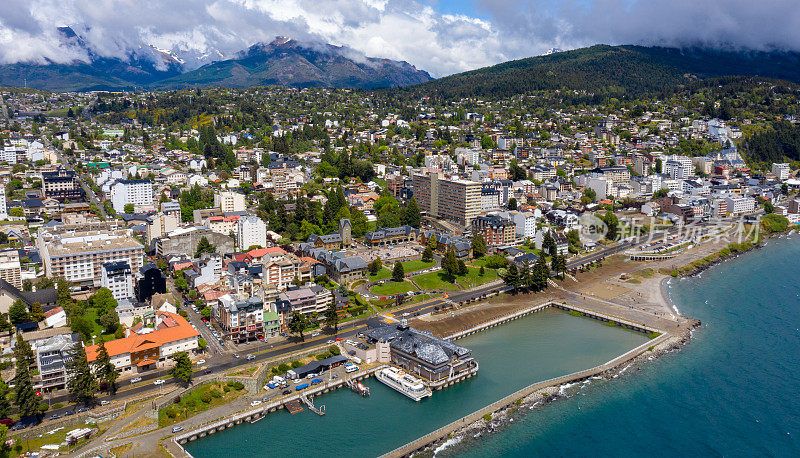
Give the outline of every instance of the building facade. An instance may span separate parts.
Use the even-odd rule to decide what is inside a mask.
[[[135,211],[152,210],[154,207],[154,196],[152,183],[148,180],[118,180],[111,188],[111,200],[114,210],[118,213],[123,213],[125,205],[130,204],[134,206]]]
[[[110,290],[114,298],[118,301],[125,299],[129,299],[134,297],[134,281],[130,265],[123,261],[101,264],[101,280],[100,285]]]

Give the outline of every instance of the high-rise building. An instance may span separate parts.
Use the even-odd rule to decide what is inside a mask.
[[[0,279],[4,280],[20,290],[22,288],[21,267],[18,251],[16,249],[0,250]]]
[[[220,208],[221,211],[225,213],[246,211],[246,203],[245,196],[242,194],[230,191],[224,191],[214,195],[214,207]]]
[[[772,163],[772,172],[776,177],[776,178],[780,180],[784,180],[788,179],[791,172],[791,169],[788,163]]]
[[[481,210],[481,186],[479,182],[453,178],[446,178],[440,173],[432,173],[428,175],[413,175],[413,188],[414,196],[420,209],[427,212],[430,216],[450,220],[467,227]]]
[[[75,200],[83,200],[84,192],[81,187],[75,172],[62,169],[52,172],[42,172],[42,190],[45,197],[50,197],[62,200],[66,199]]]
[[[115,211],[119,213],[124,212],[125,205],[132,203],[135,209],[144,209],[149,210],[153,208],[154,198],[152,183],[148,180],[119,180],[111,187],[111,200]]]
[[[237,244],[240,250],[245,250],[253,246],[267,247],[267,227],[263,220],[256,216],[247,216],[239,218],[236,224]]]
[[[142,244],[131,236],[131,231],[120,222],[115,221],[77,225],[64,225],[48,228],[40,228],[37,237],[37,246],[45,267],[45,272],[48,277],[59,277],[84,286],[100,286],[101,266],[107,262],[122,261],[127,262],[131,269],[140,269],[144,252]]]
[[[101,287],[107,288],[111,291],[114,298],[118,301],[125,299],[129,299],[134,297],[134,290],[133,277],[130,266],[127,262],[121,261],[106,263],[101,265]]]

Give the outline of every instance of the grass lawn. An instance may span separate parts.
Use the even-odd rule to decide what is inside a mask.
[[[22,446],[22,452],[35,451],[48,444],[60,444],[64,442],[67,434],[70,431],[81,428],[98,428],[97,424],[91,423],[89,424],[79,424],[61,429],[49,434],[44,434],[39,437],[35,437],[19,442]],[[80,444],[82,444],[102,433],[105,429],[99,429],[97,433],[92,435],[89,439],[82,439],[78,441],[78,443],[72,446],[67,445],[60,448],[60,450],[68,450]]]
[[[175,403],[159,410],[159,426],[162,427],[168,426],[191,417],[196,414],[214,407],[225,404],[242,396],[245,392],[243,386],[238,390],[233,387],[234,383],[211,382],[199,386],[182,397],[179,403]],[[202,398],[205,392],[211,392],[209,402],[204,402]]]
[[[484,276],[479,275],[480,268],[468,267],[468,275],[456,277],[456,282],[464,288],[469,288],[473,286],[477,286],[498,279],[497,271],[493,269],[484,269]]]
[[[392,273],[388,268],[382,267],[380,271],[378,271],[378,273],[374,275],[370,274],[368,277],[369,282],[370,281],[376,281],[385,279],[391,277]]]
[[[408,273],[425,269],[431,267],[435,265],[435,261],[426,262],[419,260],[408,261],[402,262],[403,267],[405,273]]]
[[[392,295],[406,292],[415,290],[414,285],[406,281],[400,282],[391,281],[386,283],[373,286],[370,290],[373,294],[380,296]]]
[[[413,281],[422,289],[427,290],[454,290],[461,289],[461,287],[451,282],[447,281],[447,277],[444,272],[440,271],[436,271],[413,277]]]

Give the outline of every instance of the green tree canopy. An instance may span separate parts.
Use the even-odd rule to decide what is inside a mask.
[[[169,374],[184,385],[190,384],[193,372],[192,367],[192,363],[186,352],[179,352],[171,356],[175,364],[169,371]]]

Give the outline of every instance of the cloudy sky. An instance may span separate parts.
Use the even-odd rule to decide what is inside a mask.
[[[194,60],[219,51],[226,56],[260,41],[270,42],[277,34],[305,41],[321,41],[350,47],[369,56],[405,60],[437,77],[517,58],[541,54],[552,47],[567,49],[599,43],[616,44],[706,45],[743,48],[800,50],[800,0],[367,0],[0,0],[0,63],[62,61],[88,58],[80,49],[63,45],[56,28],[69,25],[101,56],[126,56],[129,51],[152,45]]]

